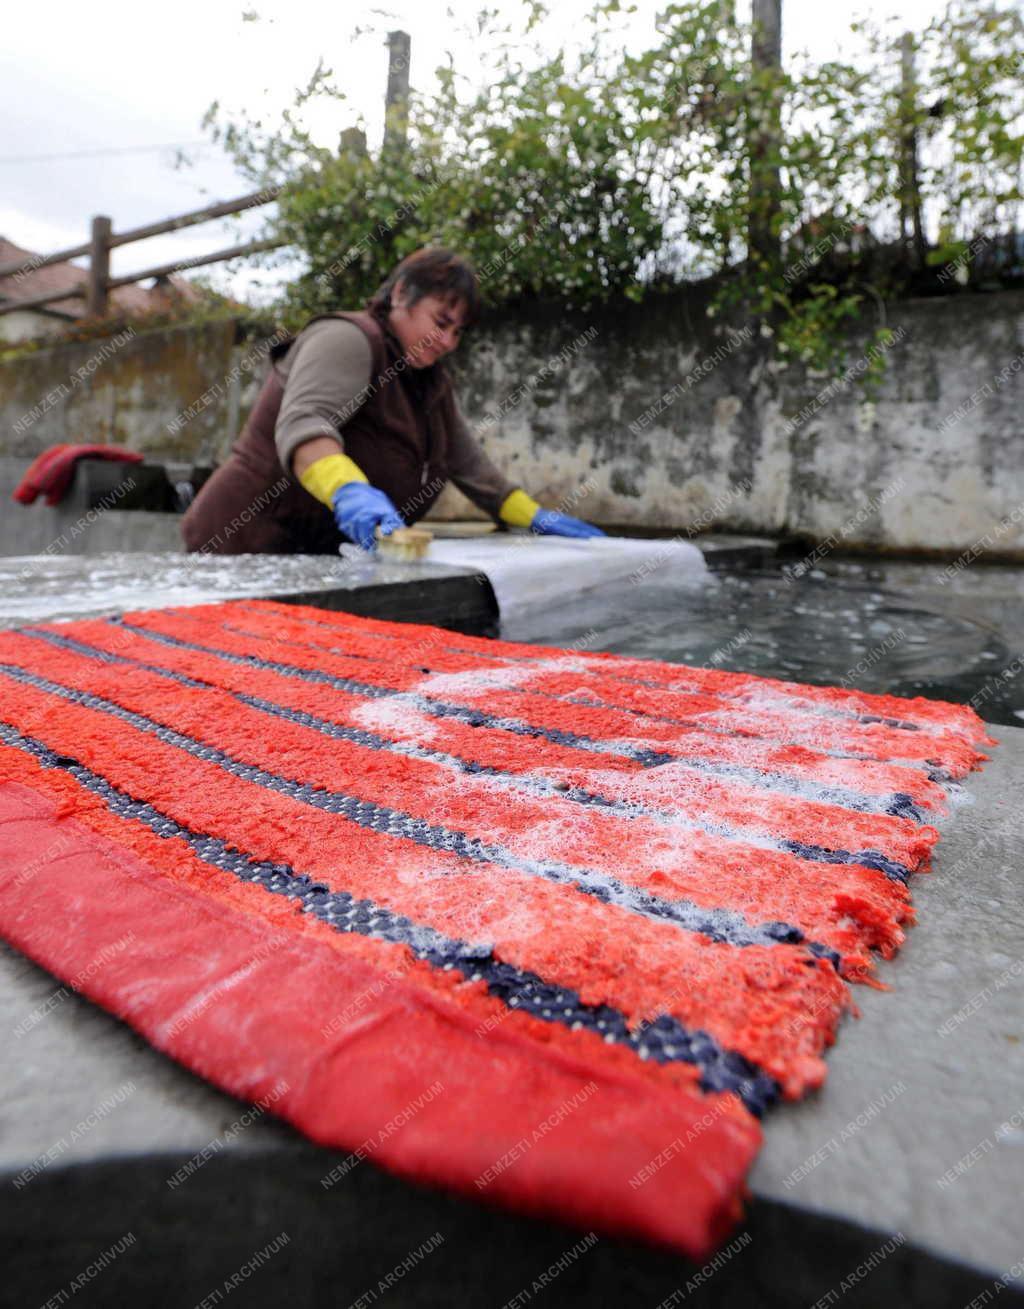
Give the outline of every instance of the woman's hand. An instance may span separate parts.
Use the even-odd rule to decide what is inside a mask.
[[[530,524],[530,531],[542,535],[553,535],[578,538],[602,537],[606,535],[602,530],[584,521],[557,511],[538,508]]]
[[[379,526],[384,536],[406,525],[391,500],[384,492],[366,482],[352,481],[340,486],[332,495],[332,505],[336,522],[340,531],[367,552],[376,549],[375,529]]]

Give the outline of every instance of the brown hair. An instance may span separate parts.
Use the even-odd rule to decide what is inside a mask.
[[[465,305],[465,325],[470,326],[478,319],[480,312],[480,297],[475,270],[467,259],[448,249],[440,247],[424,247],[410,254],[397,265],[367,303],[366,309],[378,316],[385,316],[391,309],[392,293],[400,281],[403,287],[407,304],[410,308],[425,296],[436,295],[449,300],[459,300]]]

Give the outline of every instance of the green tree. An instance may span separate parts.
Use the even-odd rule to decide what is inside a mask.
[[[437,69],[437,90],[412,97],[406,146],[362,154],[319,147],[301,123],[303,107],[313,99],[345,100],[321,65],[273,130],[251,120],[227,121],[215,104],[204,121],[254,184],[285,187],[268,232],[302,254],[306,268],[285,293],[281,314],[295,326],[311,313],[365,299],[400,258],[425,243],[445,243],[467,252],[478,265],[489,303],[508,306],[546,299],[581,307],[622,296],[639,299],[687,281],[712,278],[709,314],[760,319],[781,357],[832,370],[845,366],[846,322],[867,302],[878,305],[907,286],[908,262],[895,246],[901,186],[898,144],[909,123],[900,97],[898,45],[894,33],[852,24],[850,57],[819,64],[797,55],[780,74],[750,70],[750,27],[737,20],[731,0],[694,0],[668,5],[658,16],[651,46],[638,54],[623,50],[621,0],[597,0],[586,16],[585,37],[571,53],[545,54],[535,38],[547,11],[530,0],[518,25],[499,22],[497,9],[481,11],[473,37],[488,67],[484,87],[451,65]],[[952,256],[981,231],[995,231],[1019,213],[1022,149],[1024,24],[1019,13],[968,0],[952,0],[948,10],[915,39],[919,85],[912,121],[921,145],[920,198],[943,255]],[[779,167],[777,226],[783,265],[771,266],[747,246],[753,194],[752,140],[776,104],[781,128],[769,160]],[[884,368],[884,351],[864,376]]]

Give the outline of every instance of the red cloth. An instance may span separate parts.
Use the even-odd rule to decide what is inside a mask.
[[[14,500],[23,504],[32,504],[40,494],[45,494],[47,505],[54,506],[59,504],[71,486],[77,461],[83,458],[99,458],[137,463],[142,461],[142,455],[119,446],[98,444],[74,444],[62,443],[50,447],[35,459],[12,494]]]
[[[347,956],[326,939],[307,939],[292,932],[307,915],[253,916],[243,897],[232,903],[184,889],[171,890],[156,864],[72,818],[29,786],[0,779],[0,930],[6,940],[140,1032],[158,1048],[243,1099],[262,1102],[322,1145],[360,1155],[417,1184],[442,1184],[476,1199],[614,1237],[647,1240],[702,1260],[725,1238],[739,1216],[743,1179],[761,1143],[761,1129],[751,1117],[684,1087],[670,1087],[610,1066],[602,1070],[508,1029],[482,1035],[478,1021],[456,1001],[399,977],[393,963]],[[546,1117],[581,1094],[601,1109]],[[641,1187],[634,1179],[668,1145],[666,1164]],[[323,1021],[337,1015],[345,1021],[325,1039]],[[94,877],[103,879],[102,895],[84,892]],[[20,755],[29,772],[40,769],[28,755]],[[389,1119],[402,1125],[382,1132]]]

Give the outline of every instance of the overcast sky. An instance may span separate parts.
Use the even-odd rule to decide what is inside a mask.
[[[48,252],[87,240],[91,214],[106,213],[117,232],[246,193],[252,188],[200,126],[210,102],[272,122],[323,58],[349,99],[333,105],[312,124],[320,142],[333,145],[341,128],[362,121],[372,148],[381,138],[387,59],[384,34],[395,27],[412,34],[411,83],[422,91],[433,89],[433,70],[450,47],[463,67],[479,66],[470,42],[456,29],[471,20],[481,4],[459,0],[395,0],[387,9],[310,0],[178,0],[172,5],[139,4],[139,0],[102,0],[87,6],[79,0],[9,0],[3,20],[2,80],[4,139],[0,161],[0,235],[35,252]],[[942,0],[863,0],[851,10],[819,0],[784,0],[784,51],[807,49],[818,58],[834,57],[855,14],[883,20],[898,13],[902,27],[921,29],[944,7]],[[115,275],[216,250],[259,227],[259,210],[231,224],[210,223],[114,251],[112,262]],[[279,275],[214,266],[203,271],[224,289],[259,299]],[[582,0],[562,0],[544,39],[552,49],[569,40],[590,6]],[[633,23],[634,43],[642,48],[659,4],[641,0]],[[194,166],[176,171],[172,147],[185,146]],[[352,39],[357,27],[373,29]]]

